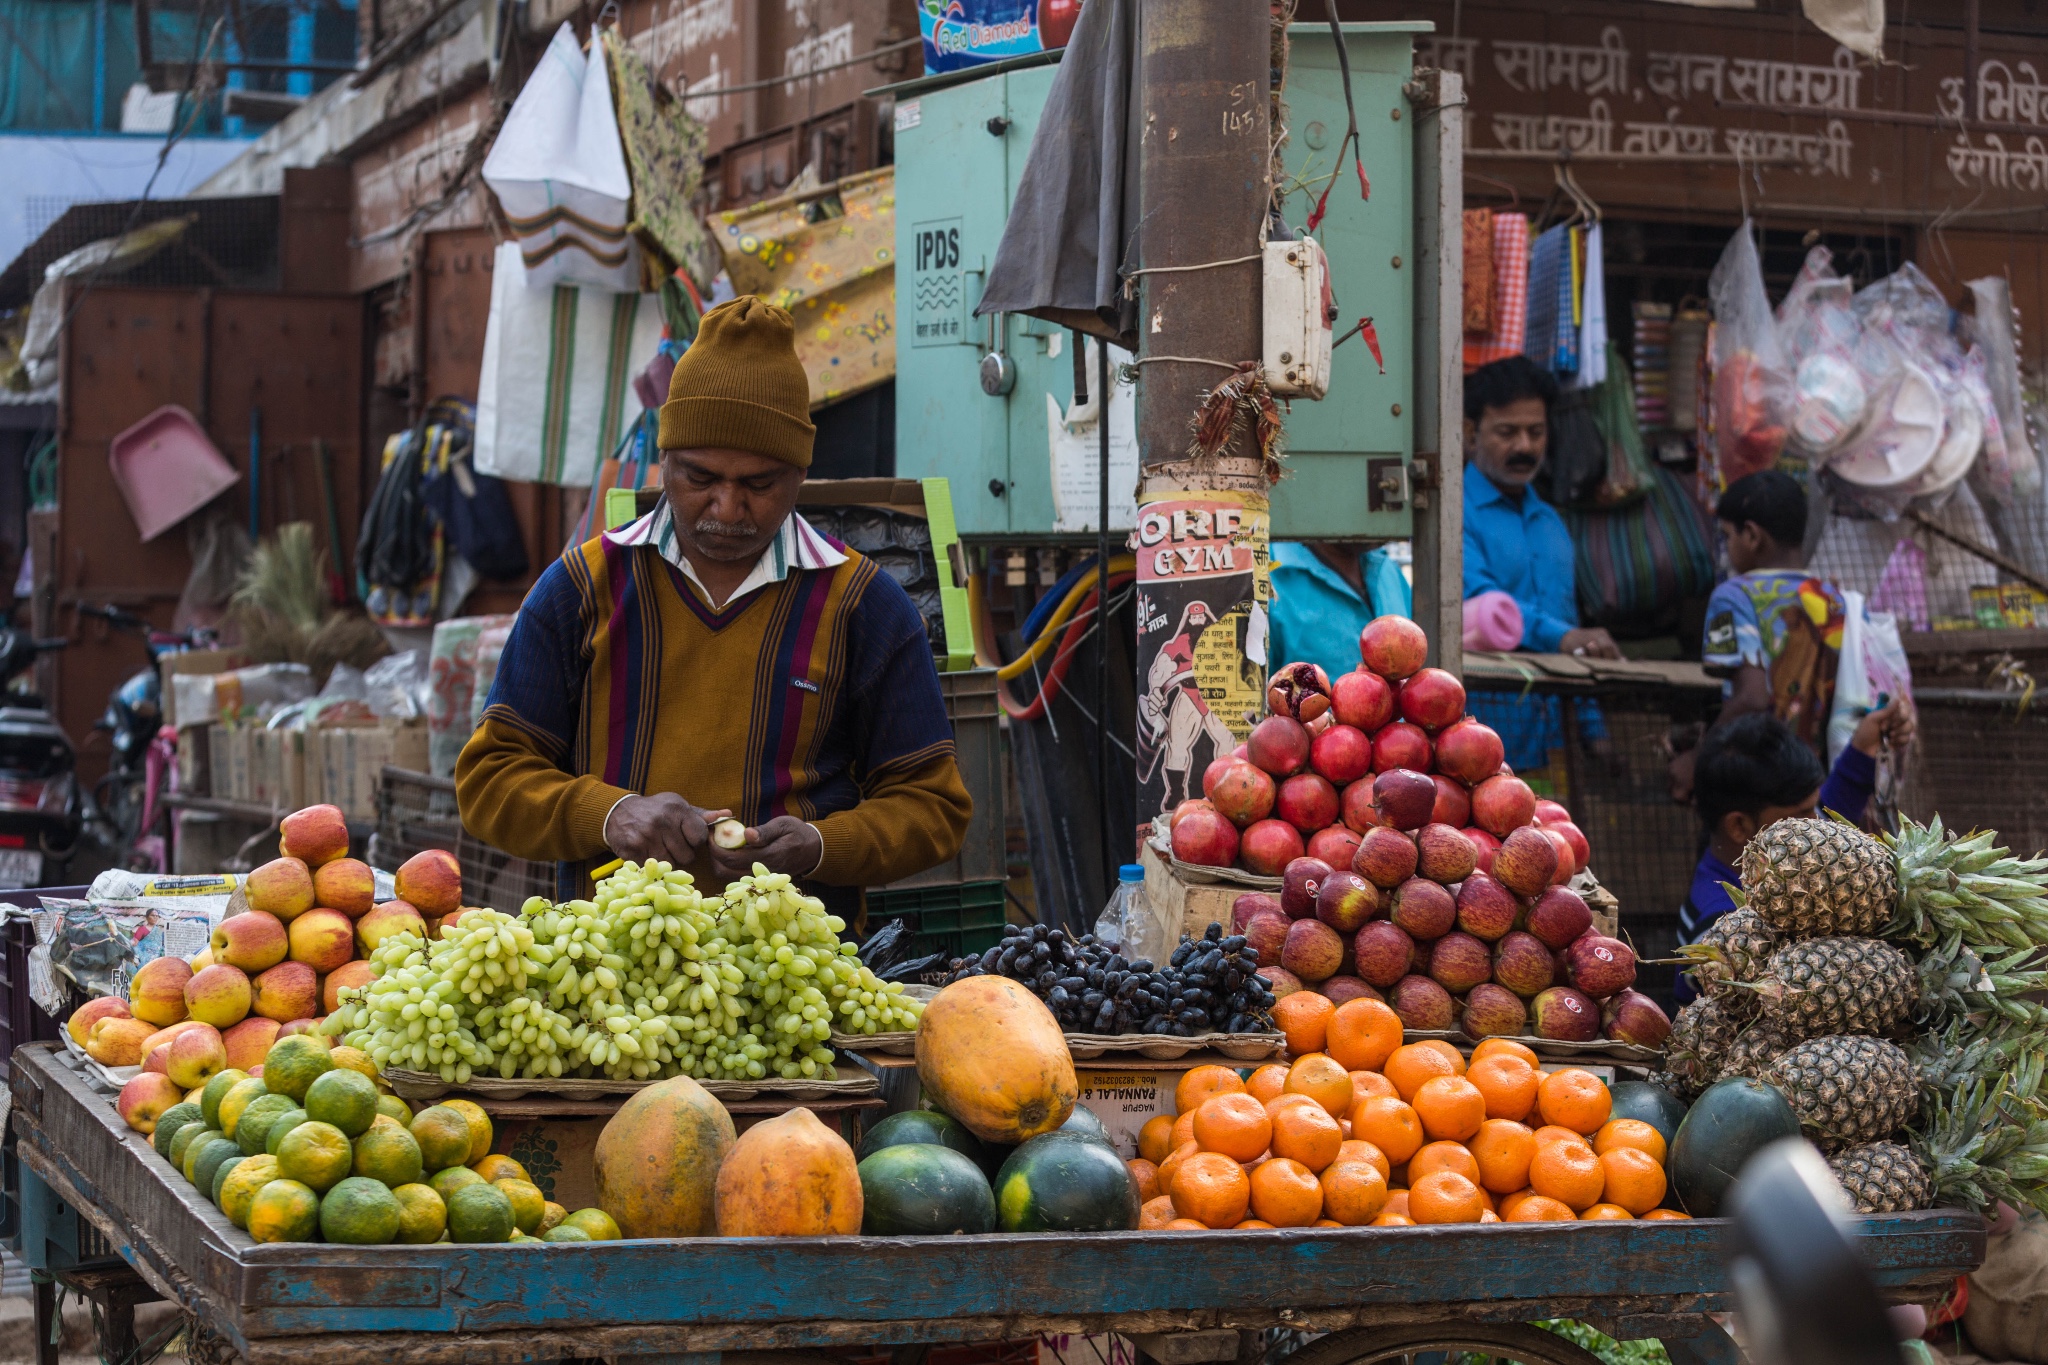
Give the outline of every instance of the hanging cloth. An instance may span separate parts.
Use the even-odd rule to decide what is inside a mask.
[[[1606,381],[1609,373],[1607,361],[1609,339],[1604,288],[1604,264],[1602,226],[1597,220],[1583,229],[1578,345],[1581,363],[1574,381],[1578,387],[1594,387]]]
[[[1479,333],[1468,331],[1464,341],[1463,367],[1466,373],[1506,356],[1523,354],[1528,302],[1529,270],[1529,223],[1521,213],[1496,212],[1491,215],[1492,239],[1489,258],[1492,275],[1489,326]]]
[[[1560,375],[1573,375],[1579,367],[1577,326],[1573,322],[1576,295],[1573,280],[1571,234],[1569,228],[1560,224],[1540,234],[1530,248],[1527,317],[1522,351],[1537,363]]]

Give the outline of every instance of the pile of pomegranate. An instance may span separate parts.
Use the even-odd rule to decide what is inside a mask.
[[[1418,625],[1385,615],[1360,632],[1361,667],[1332,681],[1316,664],[1289,663],[1272,675],[1268,715],[1236,752],[1213,763],[1203,777],[1205,797],[1184,802],[1171,815],[1171,850],[1180,862],[1282,877],[1280,895],[1248,894],[1237,899],[1231,928],[1254,946],[1276,996],[1313,988],[1338,1003],[1364,995],[1387,1000],[1408,1028],[1586,1042],[1603,1037],[1658,1048],[1671,1027],[1660,1007],[1633,987],[1636,959],[1627,944],[1594,931],[1590,908],[1564,884],[1588,864],[1589,842],[1561,804],[1541,798],[1505,764],[1502,740],[1489,726],[1464,715],[1465,689],[1445,670],[1423,667],[1428,642]]]

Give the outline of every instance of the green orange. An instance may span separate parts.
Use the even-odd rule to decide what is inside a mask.
[[[265,1155],[243,1159],[222,1185],[217,1202],[221,1211],[236,1227],[246,1229],[255,1197],[264,1186],[278,1178],[278,1166],[274,1156]]]
[[[363,1134],[378,1115],[377,1102],[378,1096],[374,1083],[359,1072],[344,1068],[335,1068],[317,1076],[310,1083],[304,1095],[303,1106],[312,1120],[332,1124],[351,1138]]]
[[[273,1092],[286,1095],[303,1105],[309,1088],[316,1078],[334,1069],[330,1048],[325,1041],[306,1034],[297,1034],[278,1040],[270,1049],[264,1061],[264,1080]]]
[[[492,1185],[479,1182],[461,1187],[447,1200],[449,1233],[453,1241],[465,1243],[500,1243],[510,1240],[517,1229],[512,1202],[503,1191]]]
[[[439,1194],[425,1184],[411,1183],[398,1186],[391,1191],[401,1206],[401,1221],[395,1241],[405,1244],[428,1244],[438,1241],[446,1229],[446,1207]]]
[[[421,1150],[425,1168],[438,1171],[454,1167],[466,1167],[473,1134],[468,1119],[463,1112],[445,1104],[435,1104],[414,1115],[409,1127]]]
[[[395,1241],[403,1219],[403,1209],[390,1188],[378,1180],[357,1176],[341,1180],[322,1198],[320,1206],[320,1229],[326,1241],[343,1244],[375,1245]]]
[[[282,1177],[306,1185],[317,1193],[324,1193],[350,1174],[353,1164],[352,1148],[347,1136],[331,1124],[311,1120],[293,1129],[282,1142],[276,1155]]]
[[[251,1201],[246,1227],[251,1237],[259,1243],[310,1241],[319,1224],[320,1201],[318,1195],[303,1183],[288,1179],[275,1179],[262,1186]]]
[[[353,1171],[356,1176],[373,1178],[393,1188],[422,1181],[424,1173],[419,1145],[408,1131],[397,1123],[381,1116],[354,1143]]]

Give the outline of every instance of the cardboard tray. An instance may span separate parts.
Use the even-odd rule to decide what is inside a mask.
[[[473,1076],[467,1083],[455,1084],[444,1081],[438,1073],[387,1068],[382,1074],[395,1093],[405,1100],[437,1100],[450,1095],[470,1095],[500,1099],[514,1099],[531,1096],[560,1099],[587,1100],[610,1096],[631,1095],[660,1081],[617,1081],[600,1078],[506,1079]],[[724,1101],[782,1097],[791,1100],[849,1098],[880,1093],[876,1078],[855,1068],[849,1075],[836,1069],[830,1078],[739,1080],[698,1079],[706,1091]]]
[[[1211,1051],[1241,1061],[1258,1061],[1283,1054],[1286,1046],[1284,1034],[1277,1032],[1234,1034],[1213,1032],[1183,1037],[1144,1034],[1110,1035],[1064,1034],[1070,1053],[1077,1060],[1092,1060],[1111,1054],[1130,1054],[1153,1060],[1174,1060],[1196,1052]],[[907,1057],[914,1055],[914,1030],[868,1035],[832,1034],[831,1045],[849,1053]]]
[[[1615,1062],[1642,1067],[1661,1068],[1665,1055],[1663,1051],[1605,1039],[1577,1042],[1547,1039],[1524,1035],[1507,1036],[1505,1040],[1529,1047],[1542,1059],[1562,1061],[1573,1060]],[[1406,1029],[1403,1041],[1443,1040],[1461,1047],[1475,1046],[1481,1040],[1472,1038],[1457,1030],[1422,1030]]]

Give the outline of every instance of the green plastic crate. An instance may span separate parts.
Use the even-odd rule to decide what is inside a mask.
[[[1001,941],[1007,922],[1003,881],[993,880],[890,890],[870,890],[867,894],[867,923],[871,932],[893,919],[906,922],[913,932],[912,957],[943,951],[955,957],[977,954]]]

